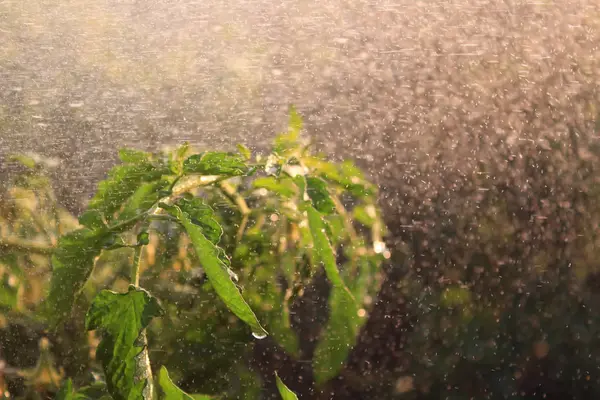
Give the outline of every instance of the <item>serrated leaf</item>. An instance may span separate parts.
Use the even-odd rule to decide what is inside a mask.
[[[323,265],[328,279],[332,285],[329,301],[329,318],[322,337],[317,346],[313,360],[315,379],[318,384],[322,384],[335,376],[341,369],[350,349],[354,346],[359,327],[358,308],[355,300],[346,286],[337,267],[335,253],[330,241],[326,233],[326,226],[321,214],[313,206],[307,206],[306,210],[314,248],[313,252],[315,260]]]
[[[147,162],[136,164],[126,164],[117,166],[111,170],[107,179],[99,183],[97,192],[88,205],[88,210],[97,210],[102,213],[105,219],[110,223],[114,218],[114,213],[119,210],[125,201],[134,194],[143,182],[150,182],[160,179],[163,174],[169,172],[164,168],[158,168]]]
[[[175,174],[180,175],[183,171],[183,162],[186,156],[190,149],[190,144],[186,142],[170,154],[169,162],[170,170]]]
[[[296,189],[290,180],[282,178],[278,179],[274,177],[262,177],[257,179],[253,182],[253,186],[258,189],[262,188],[270,191],[274,193],[278,194],[283,197],[290,198],[296,195],[297,191]]]
[[[247,173],[249,169],[244,160],[240,155],[223,152],[205,152],[207,153],[193,155],[187,158],[183,164],[183,171],[186,173],[196,173],[206,175],[214,175],[237,176],[243,175]]]
[[[250,326],[254,335],[263,338],[267,333],[260,324],[254,313],[243,298],[238,289],[231,279],[230,271],[224,259],[224,251],[206,236],[202,226],[194,222],[189,214],[185,212],[178,205],[168,206],[167,210],[180,221],[188,235],[193,245],[201,264],[215,291],[233,313]]]
[[[298,400],[298,399],[297,395],[288,388],[280,378],[276,372],[276,384],[282,400]]]
[[[83,228],[65,235],[60,238],[51,260],[52,266],[52,275],[49,294],[46,303],[47,308],[46,312],[50,313],[51,324],[55,325],[69,314],[75,300],[93,270],[94,260],[101,252],[107,240],[111,236],[110,232],[93,230]]]
[[[174,384],[170,378],[167,370],[164,366],[160,368],[159,377],[159,386],[163,395],[158,398],[164,400],[210,400],[214,398],[208,395],[196,394],[191,395],[186,393]]]
[[[183,198],[183,199],[178,200],[177,204],[181,210],[189,215],[192,222],[202,228],[202,232],[213,244],[217,244],[221,237],[223,231],[215,216],[213,209],[202,201],[200,198],[195,198],[187,199]]]
[[[312,177],[307,177],[306,180],[307,184],[306,191],[308,195],[312,202],[314,208],[318,211],[325,214],[330,214],[334,212],[335,208],[335,204],[330,195],[327,188],[327,183],[320,178]]]
[[[145,360],[139,359],[146,356],[141,338],[143,331],[154,317],[162,315],[163,311],[158,301],[143,289],[130,286],[127,293],[118,293],[108,290],[101,291],[94,300],[86,316],[86,330],[99,330],[102,338],[96,352],[96,357],[102,363],[108,390],[114,400],[139,399],[150,399],[151,395],[145,387],[152,383],[148,365],[144,367]]]
[[[54,399],[57,400],[74,400],[73,387],[71,379],[66,379],[57,393]]]
[[[106,226],[101,213],[97,210],[86,210],[79,218],[79,222],[81,225],[93,230],[105,228]]]
[[[121,212],[119,214],[118,221],[125,221],[149,210],[161,197],[162,193],[162,189],[166,187],[167,182],[163,180],[158,181],[143,183],[138,187],[126,201]]]

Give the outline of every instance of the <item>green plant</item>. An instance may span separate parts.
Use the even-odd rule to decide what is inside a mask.
[[[101,366],[103,378],[90,383],[88,378],[76,377],[83,387],[74,393],[70,379],[63,384],[58,398],[96,398],[90,391],[116,399],[159,398],[190,398],[171,381],[163,364],[157,378],[152,374],[151,344],[169,342],[169,333],[195,319],[200,330],[183,329],[188,337],[205,337],[223,331],[223,319],[228,331],[241,331],[259,340],[269,335],[291,356],[300,357],[297,335],[291,327],[290,308],[322,269],[330,286],[327,321],[315,350],[312,362],[317,384],[322,384],[338,374],[355,340],[381,281],[380,262],[389,255],[381,239],[384,229],[376,203],[376,189],[351,162],[331,163],[309,153],[309,145],[300,139],[302,120],[292,109],[288,132],[276,138],[272,155],[253,158],[249,150],[240,145],[237,153],[215,152],[194,153],[187,144],[172,151],[155,154],[127,149],[120,151],[121,162],[98,187],[86,210],[79,218],[80,228],[61,236],[51,258],[52,276],[43,312],[50,326],[59,330],[62,323],[72,318],[72,312],[86,306],[85,329],[100,335],[94,358]],[[180,296],[160,284],[166,281],[183,279]],[[294,397],[277,376],[277,386],[285,399]],[[182,308],[183,300],[194,302],[199,299],[199,307]],[[246,324],[246,329],[230,317],[231,313]],[[195,288],[188,285],[195,277],[201,277]],[[151,292],[159,293],[160,301]]]

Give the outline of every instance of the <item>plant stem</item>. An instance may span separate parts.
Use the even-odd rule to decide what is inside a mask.
[[[152,373],[149,356],[146,330],[143,330],[137,340],[138,341],[137,345],[143,348],[142,352],[137,356],[136,369],[136,378],[137,382],[145,380],[147,383],[143,393],[143,399],[152,399],[154,390],[153,383]],[[140,267],[143,250],[143,246],[139,246],[135,248],[132,268],[131,273],[131,284],[139,288],[140,274]]]
[[[140,271],[141,257],[143,249],[143,246],[139,246],[135,248],[130,280],[131,280],[131,284],[139,288]]]
[[[246,202],[244,198],[237,192],[235,188],[225,181],[220,181],[222,182],[218,182],[218,186],[222,193],[233,203],[237,206],[242,216],[242,220],[239,227],[236,236],[237,243],[241,240],[247,225],[251,211]]]

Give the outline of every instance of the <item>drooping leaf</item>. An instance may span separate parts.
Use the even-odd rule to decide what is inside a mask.
[[[343,280],[337,267],[335,253],[328,238],[325,223],[320,213],[313,207],[309,205],[306,210],[314,248],[313,252],[315,260],[323,265],[328,279],[332,285],[329,301],[329,318],[322,337],[317,346],[313,360],[315,378],[318,384],[322,384],[336,375],[342,367],[345,360],[355,342],[359,327],[358,308],[355,300]]]
[[[167,369],[163,366],[160,370],[158,379],[159,385],[161,392],[161,396],[159,396],[159,399],[164,400],[210,400],[214,398],[214,397],[208,395],[196,394],[191,395],[186,393],[174,384],[170,378]]]
[[[324,214],[331,214],[335,209],[335,204],[330,195],[327,188],[327,183],[323,180],[319,178],[315,177],[306,177],[307,186],[306,191],[312,202],[314,208],[320,212]]]
[[[280,378],[276,372],[276,384],[279,392],[281,396],[282,400],[298,400],[298,399],[297,395],[288,388]]]
[[[329,313],[329,317],[315,351],[313,358],[313,369],[315,376],[316,383],[319,385],[324,383],[336,376],[343,366],[346,359],[355,344],[360,325],[360,320],[358,316],[358,308],[354,299],[347,291],[339,287],[332,287],[328,302]]]
[[[86,330],[99,330],[102,337],[96,353],[97,359],[102,363],[108,390],[114,400],[137,399],[150,399],[151,394],[145,387],[151,383],[148,361],[143,359],[148,356],[142,344],[142,332],[148,325],[153,317],[161,316],[163,312],[159,302],[143,289],[130,286],[128,293],[118,293],[107,290],[101,291],[94,300],[86,316]]]
[[[322,216],[315,208],[309,205],[306,208],[309,226],[313,240],[314,250],[316,261],[322,264],[325,270],[328,279],[334,287],[346,288],[342,279],[337,266],[335,253],[327,234],[327,228]]]
[[[255,303],[258,310],[260,306],[266,306],[270,309],[268,313],[265,317],[269,331],[275,341],[289,354],[296,357],[299,353],[299,344],[297,334],[291,326],[289,306],[290,306],[288,299],[285,298],[285,293],[282,293],[278,283],[272,280],[268,280],[260,289],[259,295],[260,302]]]
[[[237,176],[246,174],[249,170],[243,157],[237,154],[222,152],[205,152],[207,153],[193,155],[187,158],[183,164],[183,169],[185,173],[196,173],[206,175],[214,175]]]
[[[222,229],[215,217],[213,209],[202,201],[200,198],[190,198],[192,199],[181,198],[177,203],[181,210],[189,215],[193,223],[201,227],[204,235],[214,244],[218,243],[222,234]]]
[[[142,162],[134,164],[125,164],[117,166],[111,170],[107,179],[99,183],[97,192],[88,205],[88,210],[96,210],[100,212],[109,224],[114,218],[114,213],[119,210],[125,201],[135,193],[142,183],[147,182],[151,182],[160,179],[162,175],[170,172],[166,167],[162,166],[158,167],[149,162]]]
[[[46,303],[46,312],[50,314],[51,324],[55,325],[69,314],[74,302],[93,270],[94,260],[101,252],[104,246],[111,236],[110,232],[103,230],[91,230],[87,228],[83,228],[65,235],[60,238],[56,249],[52,257],[52,274],[49,293]]]
[[[73,387],[71,379],[66,379],[57,393],[54,399],[57,400],[74,400]]]
[[[250,326],[254,335],[261,338],[268,334],[260,324],[254,313],[243,298],[238,289],[231,279],[230,271],[224,259],[224,251],[214,243],[206,236],[205,231],[201,225],[194,222],[191,216],[177,205],[168,206],[167,210],[180,221],[189,237],[205,272],[216,292],[230,310],[239,318]]]

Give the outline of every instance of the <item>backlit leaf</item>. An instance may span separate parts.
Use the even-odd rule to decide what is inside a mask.
[[[263,188],[287,198],[293,197],[296,193],[296,189],[292,183],[290,179],[282,178],[278,179],[274,177],[262,177],[257,179],[253,182],[253,186],[258,189]]]
[[[326,182],[319,178],[313,177],[306,177],[307,186],[306,191],[312,202],[315,209],[322,213],[327,214],[331,214],[335,209],[335,204],[330,195],[328,191]]]
[[[130,163],[135,164],[147,162],[151,160],[153,154],[136,149],[124,148],[119,150],[119,159],[124,163]]]
[[[250,160],[251,158],[251,152],[249,148],[242,144],[238,144],[237,147],[238,151],[246,160]]]
[[[97,349],[96,356],[103,366],[108,390],[115,400],[136,399],[150,399],[151,395],[145,387],[150,384],[151,377],[148,366],[143,358],[148,356],[142,344],[142,332],[148,325],[153,317],[161,316],[163,312],[159,302],[145,290],[130,285],[128,293],[118,293],[107,290],[101,291],[94,300],[86,316],[86,329],[91,330],[99,330],[102,337]]]
[[[273,151],[280,155],[284,155],[297,148],[299,145],[300,134],[303,127],[303,122],[301,117],[296,110],[294,106],[290,106],[289,113],[288,130],[287,132],[276,137],[274,143]]]
[[[243,157],[237,154],[222,152],[205,152],[207,153],[193,155],[187,158],[183,164],[183,169],[185,173],[196,173],[206,175],[214,175],[237,176],[246,174],[249,170]]]
[[[54,399],[57,400],[72,400],[74,399],[72,382],[71,379],[66,379],[60,389],[57,393]]]
[[[314,259],[323,265],[328,279],[332,285],[329,301],[329,318],[322,337],[317,346],[313,360],[315,379],[318,384],[322,384],[337,375],[350,350],[354,346],[359,327],[360,321],[357,314],[358,310],[356,302],[343,280],[337,267],[335,253],[327,234],[325,223],[320,213],[311,206],[307,206],[306,210],[314,248]]]
[[[88,205],[88,210],[96,210],[102,213],[105,219],[110,223],[114,218],[114,213],[119,210],[125,201],[134,194],[139,187],[145,182],[150,182],[160,179],[163,174],[169,174],[168,169],[163,167],[159,168],[148,162],[144,162],[137,164],[126,164],[117,166],[111,170],[107,179],[99,183],[97,192]]]
[[[280,378],[276,372],[276,384],[279,392],[281,396],[282,400],[298,400],[298,398],[295,393],[292,392],[284,383]]]
[[[179,206],[176,205],[168,207],[168,211],[180,221],[187,233],[193,245],[201,264],[215,291],[233,313],[250,326],[254,335],[260,338],[264,337],[267,333],[260,324],[254,313],[243,298],[237,287],[231,279],[228,266],[224,260],[224,251],[206,236],[205,231],[201,225],[193,221],[192,216],[184,212]]]
[[[75,300],[93,270],[94,260],[101,252],[111,235],[108,231],[93,231],[87,228],[83,228],[65,235],[60,238],[56,249],[52,257],[52,275],[49,294],[46,302],[47,311],[50,315],[53,326],[69,314]]]
[[[209,400],[214,398],[208,395],[196,394],[191,395],[186,393],[183,391],[173,383],[169,376],[167,369],[163,366],[160,370],[158,379],[159,385],[161,392],[161,396],[159,396],[159,399],[164,400]]]

